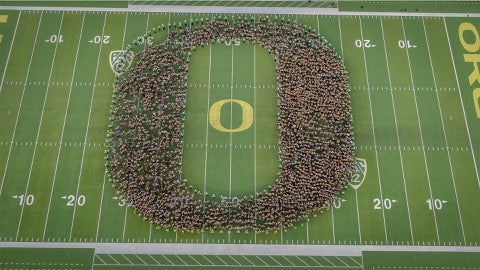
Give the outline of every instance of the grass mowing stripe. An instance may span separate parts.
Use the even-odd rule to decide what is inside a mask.
[[[442,209],[438,209],[437,214],[440,238],[443,238],[443,242],[448,241],[461,241],[463,229],[459,220],[460,219],[455,200],[454,188],[449,170],[448,155],[448,151],[444,151],[437,153],[429,151],[425,154],[427,155],[428,165],[432,188],[435,197],[450,202],[452,207],[447,207]],[[436,97],[434,91],[415,91],[415,95],[418,106],[418,112],[421,122],[424,142],[429,145],[433,144],[445,147],[445,142],[442,137],[442,123],[439,115],[438,104],[436,104]],[[429,61],[425,35],[423,28],[415,27],[408,30],[407,25],[408,19],[402,20],[402,28],[405,36],[416,39],[419,48],[407,50],[407,58],[412,73],[411,76],[417,90],[419,84],[434,85],[431,67],[423,64]],[[439,22],[441,21],[435,18],[435,21]],[[417,20],[419,24],[422,21]],[[443,25],[436,23],[441,27]]]
[[[355,195],[355,204],[357,220],[358,236],[359,241],[361,244],[362,240],[362,236],[360,219],[359,208],[358,197],[358,193],[357,189],[354,189]],[[338,25],[339,41],[341,52],[342,59],[344,59],[344,55],[343,42],[341,37],[342,35],[341,25],[340,21],[340,17],[338,15],[337,19]],[[335,232],[335,222],[334,211],[335,207],[331,207],[332,225],[333,243],[337,242],[336,241]],[[317,14],[317,24],[318,22],[318,16]]]
[[[43,102],[40,118],[38,125],[34,148],[31,162],[28,175],[27,182],[24,194],[25,198],[29,189],[30,180],[31,180],[32,171],[35,160],[37,147],[42,125],[45,108],[49,92],[53,68],[55,64],[55,60],[57,55],[57,50],[59,42],[56,42],[55,45],[52,62],[49,73],[48,82],[45,95]],[[17,228],[16,237],[17,242],[20,231],[21,224],[26,203],[23,203],[21,209],[19,221]],[[64,12],[62,14],[58,29],[57,36],[58,37],[62,28],[64,16]]]
[[[383,194],[382,189],[380,170],[378,155],[377,149],[375,146],[375,157],[377,170],[378,180],[380,192],[380,198],[381,202],[384,202]],[[371,98],[370,91],[368,91],[369,102],[370,114],[372,130],[373,140],[376,147],[377,144],[375,132],[375,126],[373,116],[372,103]],[[362,46],[363,55],[365,72],[367,87],[370,90],[368,71],[367,63],[366,59],[365,46]],[[386,222],[385,217],[384,207],[381,207],[383,220],[384,229],[385,235],[385,240],[387,244],[388,242],[387,226]],[[363,41],[365,40],[363,34],[362,20],[360,16],[359,18],[359,24],[361,39]]]
[[[5,237],[10,236],[10,241],[12,241],[13,234],[16,233],[12,231],[16,229],[15,225],[10,223],[17,219],[8,215],[15,215],[11,208],[10,211],[6,211],[2,218],[0,222],[0,228],[4,228],[3,232]],[[13,141],[16,137],[17,133],[17,129],[20,117],[24,103],[24,98],[26,95],[26,90],[27,86],[24,82],[22,93],[20,100],[20,104],[18,109],[12,136],[10,141]],[[6,200],[5,196],[10,196],[13,194],[7,194],[1,193],[5,190],[3,189],[7,178],[7,172],[11,164],[10,160],[12,151],[12,143],[9,148],[5,167],[4,172],[0,186],[0,199],[4,194],[3,198]],[[36,32],[33,46],[25,78],[25,82],[29,79],[30,73],[31,64],[34,57],[37,41],[43,14],[42,12],[39,19]],[[24,196],[20,197],[20,205],[27,202]],[[11,204],[10,203],[10,207],[16,207]],[[8,205],[3,205],[4,208]]]
[[[51,200],[51,191],[49,196],[44,196],[50,199],[49,200],[45,210],[41,209],[37,209],[33,207],[28,208],[29,213],[27,215],[27,219],[25,223],[25,228],[22,234],[28,237],[29,233],[32,238],[36,236],[35,235],[39,238],[43,240],[43,232],[41,231],[35,232],[35,230],[41,230],[45,228],[45,226],[32,226],[32,224],[46,224],[46,218],[48,214],[49,209]],[[47,166],[42,166],[43,160],[48,160],[46,156],[38,166],[42,168],[38,168],[40,175],[37,177],[49,179],[50,175],[44,173],[40,173],[40,171],[45,169]],[[57,157],[57,163],[59,157],[60,149],[62,146],[63,130],[63,126],[62,128],[60,138],[60,143],[58,152]],[[65,118],[67,110],[70,100],[71,86],[70,88],[67,100],[66,108],[63,114]],[[41,188],[33,192],[41,194],[43,193],[48,194],[48,189],[41,189]],[[54,167],[53,178],[52,176],[53,181],[51,185],[53,189],[55,179],[56,167],[56,162],[53,164],[55,168]],[[70,46],[69,40],[65,39],[65,43],[62,46],[64,51],[68,50],[68,47],[65,50],[65,46]],[[54,113],[53,110],[61,110],[62,106],[57,106],[53,105],[52,107],[52,115]],[[73,65],[73,70],[75,70],[76,57],[79,55],[75,53],[75,61]],[[73,77],[74,73],[72,71],[70,85],[74,84],[73,83]],[[59,96],[62,88],[57,89],[52,89],[58,91]],[[63,71],[65,71],[64,64],[60,64]],[[35,181],[35,186],[38,186],[37,182],[41,182],[40,179],[37,181]],[[38,219],[45,219],[45,221],[41,221]],[[64,57],[69,60],[71,57]],[[64,22],[64,26],[69,22]],[[32,214],[34,211],[37,215]],[[78,43],[77,48],[79,45],[79,41],[76,42]],[[74,31],[69,31],[70,34]],[[51,160],[52,164],[55,161]],[[39,198],[41,203],[42,198]],[[51,116],[47,115],[49,117],[55,117]],[[46,133],[50,133],[48,130]],[[39,145],[42,145],[41,141]],[[42,214],[46,212],[46,215]],[[65,121],[62,125],[64,126]],[[69,35],[67,33],[66,37]],[[58,101],[56,100],[51,102]],[[55,109],[53,107],[57,107]],[[58,139],[54,139],[55,141]]]
[[[391,72],[389,78],[392,83],[393,89],[392,93],[396,108],[395,113],[400,125],[398,130],[402,153],[405,173],[407,182],[406,188],[408,191],[411,208],[411,219],[416,243],[420,245],[421,243],[434,241],[437,238],[436,219],[433,212],[424,207],[425,203],[425,199],[432,196],[430,192],[429,179],[426,171],[427,167],[424,164],[425,160],[421,147],[417,148],[418,152],[411,152],[408,145],[420,145],[421,143],[417,119],[416,110],[414,106],[413,93],[410,86],[406,87],[410,80],[409,75],[409,66],[407,60],[405,48],[398,47],[398,41],[404,39],[401,23],[399,19],[383,17],[382,22],[386,35],[384,36],[388,58],[387,60],[390,66],[395,66],[395,72]],[[402,89],[409,89],[409,91],[396,91]],[[408,37],[412,40],[413,36]]]
[[[336,243],[342,243],[344,244],[357,241],[360,238],[357,233],[362,232],[362,242],[370,241],[370,243],[379,243],[385,240],[385,232],[380,229],[384,226],[383,219],[383,212],[373,208],[373,201],[379,197],[379,180],[373,181],[377,178],[376,159],[375,152],[366,152],[357,147],[355,155],[366,160],[368,165],[368,176],[362,185],[362,188],[357,190],[358,195],[354,199],[350,197],[353,193],[347,193],[346,200],[342,202],[341,207],[334,207]],[[349,80],[350,86],[354,88],[361,84],[366,90],[366,81],[363,51],[356,45],[358,40],[362,40],[360,29],[358,23],[358,17],[350,16],[346,16],[339,19],[339,26],[336,28],[341,28],[341,44],[343,51],[345,64],[350,74]],[[363,94],[352,90],[351,94],[352,104],[351,112],[354,117],[353,122],[353,130],[356,143],[367,143],[374,145],[372,130],[368,95],[367,91]],[[356,204],[357,201],[360,219],[358,223],[352,222],[352,218],[357,210]],[[362,225],[361,229],[358,229],[358,224]],[[378,229],[371,229],[374,227]]]
[[[45,240],[53,239],[57,241],[64,238],[66,242],[70,237],[70,222],[72,222],[73,204],[77,203],[76,188],[80,168],[80,164],[82,155],[83,146],[78,148],[74,147],[63,147],[60,155],[57,173],[56,183],[53,187],[52,200],[48,217],[45,235]],[[102,14],[94,13],[86,13],[83,28],[82,37],[78,55],[90,55],[94,57],[78,57],[76,65],[76,71],[74,75],[75,79],[86,81],[92,81],[96,71],[96,61],[99,61],[99,45],[93,43],[93,39],[96,34],[99,23],[103,24],[103,18]],[[68,141],[83,142],[84,138],[81,135],[85,133],[91,95],[93,90],[91,85],[75,85],[72,89],[68,111],[67,119],[65,124],[63,141]]]
[[[466,243],[466,239],[465,235],[464,228],[461,211],[460,209],[457,191],[454,174],[452,168],[452,164],[451,160],[450,151],[447,150],[447,154],[449,166],[455,193],[455,197],[459,216],[460,223],[462,231],[462,235],[464,243]],[[427,30],[425,26],[425,22],[422,17],[422,23],[425,35],[426,44],[427,46],[430,65],[432,71],[432,75],[435,87],[437,90],[437,83],[433,66],[429,43],[428,41]],[[443,116],[441,111],[440,102],[438,91],[436,91],[436,96],[438,109],[440,117],[443,134],[443,138],[445,142],[447,149],[449,146],[448,140],[446,134]]]
[[[380,168],[380,173],[382,181],[382,186],[383,202],[380,203],[380,207],[384,209],[387,224],[395,224],[395,229],[391,226],[387,226],[387,231],[390,243],[412,239],[412,230],[410,224],[410,218],[406,200],[405,193],[400,191],[405,189],[402,171],[400,155],[396,153],[384,151],[378,151],[378,157]],[[369,73],[369,86],[374,85],[388,85],[388,74],[385,66],[387,65],[382,41],[382,31],[381,24],[378,18],[371,18],[367,17],[362,20],[363,35],[367,37],[371,42],[370,47],[365,46],[366,63]],[[395,136],[396,128],[394,120],[395,116],[392,104],[390,103],[391,97],[387,91],[373,91],[370,86],[367,91],[370,91],[372,102],[372,112],[375,125],[376,145],[396,145]],[[379,200],[376,198],[377,206]]]
[[[108,59],[111,51],[119,47],[122,42],[122,35],[118,33],[122,30],[125,17],[124,14],[108,13],[105,24],[104,36],[110,36],[109,42],[102,44],[98,72],[94,85],[95,89],[93,96],[93,102],[91,106],[91,118],[89,123],[87,136],[88,140],[105,142],[108,125],[109,106],[111,105],[112,91],[112,87],[105,87],[96,83],[99,81],[113,81],[114,74],[110,68]],[[78,203],[76,208],[75,223],[73,223],[72,238],[89,239],[92,241],[96,234],[96,227],[99,221],[94,219],[100,210],[100,204],[101,190],[97,187],[102,183],[105,171],[105,166],[104,153],[102,148],[89,148],[85,149],[83,169],[77,196],[78,201],[84,196],[89,201],[82,205]]]
[[[90,103],[86,129],[84,137],[84,143],[83,147],[81,160],[80,164],[80,168],[75,196],[75,200],[73,208],[73,212],[70,229],[69,241],[71,241],[74,221],[75,221],[75,215],[78,203],[77,201],[78,199],[78,194],[80,186],[80,184],[82,176],[84,160],[85,153],[89,127],[91,118],[91,114],[93,102],[93,98],[95,94],[96,87],[95,85],[97,78],[98,72],[98,68],[100,61],[100,56],[102,51],[103,43],[100,44],[99,55],[97,62],[96,71],[94,79],[94,84],[90,100]],[[102,37],[104,36],[104,32],[105,28],[106,20],[107,13],[105,13],[104,24],[103,22],[102,33]]]
[[[99,213],[98,225],[95,238],[102,243],[103,241],[112,242],[119,241],[120,236],[123,236],[124,232],[125,219],[127,207],[125,199],[123,199],[117,194],[115,189],[110,184],[103,190]],[[125,49],[125,43],[127,39],[127,28],[130,12],[125,12],[125,21],[123,27],[123,34],[120,32],[114,34],[122,35],[121,49]],[[133,40],[136,33],[128,34],[128,40]],[[104,177],[104,183],[105,181],[105,175]]]
[[[18,27],[18,23],[19,23],[22,12],[23,11],[19,11],[17,17],[17,19],[14,31],[11,42],[7,57],[3,71],[2,78],[0,84],[0,93],[2,92],[3,86],[4,81],[5,77],[11,54],[13,46],[15,40]],[[9,16],[11,16],[10,14]]]
[[[30,72],[30,68],[35,50],[37,40],[40,27],[41,21],[43,14],[43,12],[42,12],[39,20],[33,46],[32,51],[25,78],[25,81],[20,102],[20,106],[17,113],[15,124],[12,136],[10,141],[13,141],[15,137],[17,125],[22,107],[23,101],[24,96],[27,85],[26,83],[28,80]],[[10,144],[10,145],[7,157],[6,165],[2,179],[2,181],[0,187],[0,197],[2,194],[3,188],[10,158],[12,148],[13,144]]]
[[[403,161],[402,151],[399,151],[400,162],[403,182],[407,208],[408,214],[408,218],[412,243],[415,243],[415,238],[413,233],[413,229],[411,220],[411,216],[409,203],[405,173]],[[390,66],[388,60],[387,48],[386,46],[384,29],[382,20],[380,17],[380,22],[382,33],[382,37],[385,57],[389,84],[389,86],[391,89],[393,88],[391,79],[391,75]],[[397,119],[395,103],[392,90],[390,91],[390,95],[393,109],[393,113],[395,126],[397,146],[401,148],[398,124]]]
[[[420,118],[417,100],[416,91],[416,87],[414,82],[411,64],[410,55],[408,50],[406,50],[406,53],[409,71],[411,85],[413,90],[413,95],[416,111],[418,127],[420,132],[420,137],[423,153],[423,155],[425,162],[427,176],[431,197],[433,201],[433,197],[432,188],[428,163],[427,158],[425,151],[425,145],[423,135],[422,126]],[[436,230],[437,232],[437,239],[438,243],[440,243],[440,239],[438,226],[437,221],[437,217],[435,209],[433,209],[434,213]],[[403,39],[406,40],[405,28],[404,26],[403,17],[401,23],[402,27]]]

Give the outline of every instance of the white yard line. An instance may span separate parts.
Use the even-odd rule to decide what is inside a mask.
[[[454,188],[456,203],[459,215],[460,222],[464,244],[466,245],[466,239],[464,229],[463,221],[461,211],[459,204],[458,196],[456,186],[454,173],[453,172],[450,151],[446,151],[449,163],[450,171]],[[427,33],[427,29],[426,29],[424,20],[422,17],[422,22],[424,30],[425,37],[429,58],[430,66],[432,71],[432,75],[435,87],[437,89],[437,83],[435,74],[432,61]],[[439,96],[438,91],[436,91],[436,95],[438,108],[442,126],[443,135],[447,149],[449,148],[448,138],[446,134],[442,111],[441,109]]]
[[[256,113],[256,92],[257,88],[256,81],[256,45],[254,42],[253,47],[253,57],[254,61],[253,66],[253,85],[254,107],[254,131],[253,129],[254,135],[253,140],[255,146],[257,144],[256,139],[256,133],[257,129],[256,120],[257,122]],[[257,184],[257,148],[255,147],[253,148],[254,162],[254,195],[253,195],[256,202]],[[254,236],[254,243],[258,242],[257,241],[257,234],[254,230],[253,232]],[[254,33],[255,31],[255,23],[256,19],[254,14],[253,26],[254,28]],[[256,222],[256,214],[258,213],[255,213],[254,219]]]
[[[306,232],[307,244],[311,243],[310,242],[309,235],[309,217],[307,217],[306,224]]]
[[[56,42],[55,45],[53,57],[49,73],[48,82],[46,89],[42,107],[39,123],[38,124],[36,137],[32,157],[31,164],[30,164],[28,177],[24,195],[26,197],[28,192],[33,166],[35,162],[36,152],[38,144],[38,140],[40,135],[43,119],[45,108],[46,102],[48,98],[48,95],[50,87],[50,83],[54,65],[55,67],[55,62],[57,54],[57,50],[59,42]],[[23,203],[21,209],[20,216],[17,228],[16,238],[18,241],[18,238],[23,217],[24,210],[25,206],[25,203]],[[63,25],[64,13],[62,13],[61,19],[57,33],[57,37],[59,36]]]
[[[233,141],[232,143],[233,132],[230,131],[229,134],[229,187],[229,191],[228,200],[229,202],[231,198],[232,188],[232,155]],[[231,52],[231,75],[230,86],[231,84],[230,91],[230,99],[233,99],[233,88],[234,66],[234,46],[232,43],[231,45],[230,45],[232,49]],[[233,102],[230,102],[230,129],[234,128],[233,127]],[[231,238],[231,234],[229,229],[228,236],[228,243],[230,243]],[[229,216],[231,214],[229,209]]]
[[[103,178],[102,193],[100,204],[100,207],[98,217],[96,233],[95,240],[96,238],[96,242],[98,242],[98,237],[100,225],[101,216],[102,212],[104,196],[106,180],[107,171],[105,170]]]
[[[472,158],[475,166],[475,170],[479,187],[480,189],[480,179],[478,171],[478,166],[476,160],[475,154],[473,148],[470,132],[470,131],[466,117],[466,115],[463,100],[462,93],[459,82],[456,68],[450,41],[448,30],[446,23],[445,17],[444,16],[443,20],[450,51],[451,58],[456,80],[458,93],[459,93],[462,110],[464,118],[464,121],[466,128],[469,141],[470,147],[472,154]]]
[[[7,70],[11,54],[12,49],[15,42],[15,39],[19,21],[22,13],[22,11],[20,11],[18,15],[16,24],[12,38],[11,44],[9,50],[6,61],[4,70],[1,81],[0,86],[0,93],[2,92],[3,88],[4,79],[7,72]]]
[[[414,243],[414,238],[412,225],[411,221],[411,217],[408,196],[407,189],[407,185],[405,176],[403,160],[402,152],[403,151],[399,150],[400,163],[402,171],[402,176],[404,185],[404,189],[406,201],[410,231],[412,244]],[[386,61],[388,78],[389,82],[390,89],[392,89],[391,75],[388,57],[384,31],[383,22],[381,18],[380,19],[381,26],[382,32],[382,36],[384,48],[385,57]],[[390,91],[393,108],[394,120],[396,133],[397,145],[400,150],[401,146],[399,136],[398,125],[397,120],[395,103],[393,95],[393,91]]]
[[[15,137],[19,118],[21,110],[22,110],[23,100],[25,92],[27,86],[26,82],[28,81],[28,77],[30,73],[30,69],[34,53],[35,53],[35,49],[39,31],[41,22],[43,16],[43,12],[42,11],[37,27],[37,32],[36,30],[35,40],[33,45],[31,57],[30,58],[24,85],[22,92],[22,97],[21,95],[19,110],[18,108],[15,124],[13,133],[10,141],[13,141]],[[4,172],[0,186],[0,196],[2,195],[3,187],[5,180],[6,175],[8,168],[11,152],[13,144],[10,144],[5,167]]]
[[[210,44],[209,53],[209,59],[208,78],[207,99],[206,121],[206,125],[205,129],[206,133],[205,144],[205,152],[204,173],[203,198],[203,211],[205,214],[206,189],[207,181],[207,175],[208,153],[208,141],[209,119],[210,97],[210,92],[211,88],[210,84],[211,78],[211,67],[212,61],[211,63],[212,55],[212,44]],[[204,243],[204,237],[205,233],[203,231],[202,233],[202,243]],[[203,218],[205,222],[205,215]]]
[[[420,133],[420,135],[422,146],[423,155],[425,163],[426,170],[428,183],[429,187],[430,195],[431,200],[433,201],[433,195],[431,186],[430,179],[428,164],[425,151],[423,135],[418,108],[417,100],[416,96],[415,83],[414,83],[412,71],[410,59],[409,52],[407,49],[406,51],[409,69],[411,84],[412,84],[413,94],[416,110],[417,120]],[[440,244],[440,239],[438,231],[438,227],[435,208],[434,206],[432,209],[433,210],[435,222],[437,237],[438,244]],[[403,37],[405,41],[406,39],[407,41],[404,27],[403,18],[401,19],[402,25]]]
[[[85,133],[84,142],[82,153],[81,163],[80,164],[80,168],[75,196],[75,200],[72,218],[70,229],[69,241],[71,241],[72,236],[73,228],[77,206],[76,200],[77,200],[80,187],[83,169],[84,159],[89,128],[91,118],[91,114],[96,87],[96,85],[94,84],[91,95],[90,103],[89,108],[89,112],[87,121],[87,125]],[[94,83],[96,83],[98,73],[98,69],[103,45],[101,42],[97,61],[95,75],[94,79]],[[107,13],[105,13],[101,36],[103,37],[105,28],[106,20]]]
[[[375,155],[378,178],[378,181],[380,194],[380,198],[382,203],[384,202],[382,188],[381,179],[378,156],[377,145],[375,130],[375,125],[373,115],[372,103],[371,98],[370,91],[368,91],[369,105],[371,122],[372,126],[372,132],[375,148]],[[366,76],[367,88],[370,89],[370,88],[367,63],[365,50],[365,46],[362,46],[363,55],[364,61],[365,74]],[[384,230],[386,243],[388,243],[387,225],[386,222],[385,218],[384,207],[381,207],[382,214],[384,226]],[[364,40],[362,22],[361,17],[359,17],[359,24],[360,32],[362,40]]]
[[[76,69],[78,56],[79,54],[79,50],[81,42],[83,30],[85,18],[85,13],[83,16],[81,28],[78,41],[77,43],[77,47],[75,59],[71,79],[67,101],[67,105],[64,116],[61,135],[60,140],[60,144],[59,149],[57,153],[56,163],[54,173],[53,180],[50,193],[48,206],[47,211],[42,238],[42,240],[45,240],[45,235],[48,222],[53,193],[54,187],[56,182],[58,166],[61,152],[63,144],[63,140],[66,122],[68,112],[70,105],[70,101]]]
[[[232,155],[233,141],[232,143],[233,132],[229,131],[229,183],[229,198],[231,197],[232,181]],[[233,86],[234,66],[234,46],[235,45],[231,44],[231,49],[232,47],[231,54],[231,75],[230,86],[231,84],[230,91],[230,99],[233,99]],[[234,103],[230,102],[230,130],[233,128],[233,104]]]

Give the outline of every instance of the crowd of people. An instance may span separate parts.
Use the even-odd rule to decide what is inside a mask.
[[[354,145],[352,133],[349,90],[346,71],[342,62],[325,40],[306,28],[290,21],[267,19],[229,19],[223,17],[171,28],[165,43],[152,45],[137,54],[135,64],[120,78],[114,96],[106,159],[110,179],[136,211],[159,226],[181,230],[198,231],[219,229],[264,231],[292,227],[295,222],[306,218],[313,212],[327,208],[332,200],[338,197],[354,170]],[[234,202],[211,198],[192,188],[181,177],[183,140],[189,55],[196,47],[236,39],[262,46],[274,57],[276,63],[279,146],[278,180],[267,190],[251,196],[246,196]]]

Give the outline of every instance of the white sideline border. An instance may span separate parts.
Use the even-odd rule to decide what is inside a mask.
[[[21,10],[44,11],[82,11],[86,12],[90,11],[99,12],[147,12],[151,13],[156,12],[169,12],[192,13],[210,13],[245,14],[278,14],[317,15],[341,15],[380,16],[395,16],[418,17],[480,17],[480,13],[429,13],[421,12],[417,13],[409,12],[365,12],[339,11],[338,8],[321,8],[277,7],[233,7],[211,6],[175,6],[151,5],[147,6],[141,5],[129,5],[128,8],[109,8],[87,7],[51,7],[17,6],[0,6],[0,10]]]
[[[309,256],[362,256],[362,251],[394,251],[439,252],[480,252],[480,247],[460,246],[406,246],[370,245],[279,245],[257,244],[159,244],[133,243],[126,244],[112,243],[63,243],[41,242],[0,242],[0,247],[17,248],[94,248],[96,254],[147,254],[154,255],[158,254],[195,255],[286,255]]]

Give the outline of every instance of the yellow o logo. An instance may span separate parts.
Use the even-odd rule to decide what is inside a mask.
[[[217,130],[224,132],[239,132],[243,131],[247,129],[252,125],[253,121],[253,109],[250,104],[242,100],[234,99],[226,99],[215,102],[210,108],[209,113],[209,122],[211,126]],[[240,126],[234,129],[230,129],[226,128],[222,125],[220,120],[221,110],[224,104],[233,102],[241,105],[242,111],[242,122]]]

